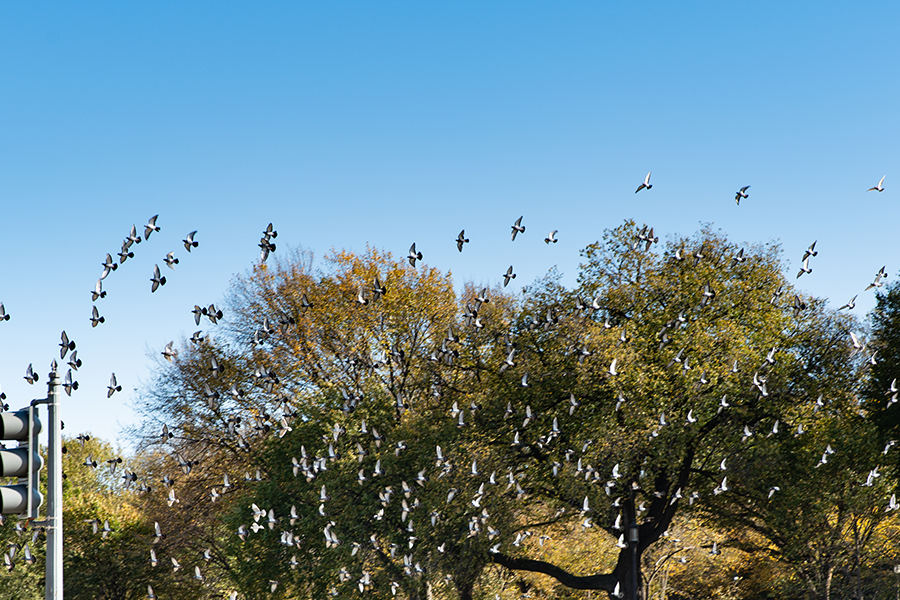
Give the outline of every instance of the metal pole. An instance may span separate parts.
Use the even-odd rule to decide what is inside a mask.
[[[48,421],[47,518],[47,538],[45,582],[45,600],[63,600],[63,526],[62,467],[62,450],[60,408],[60,382],[55,363],[49,375],[48,394]]]
[[[638,559],[639,527],[636,521],[633,521],[629,528],[629,542],[631,543],[632,553],[632,589],[631,596],[632,600],[638,600],[639,596],[638,589],[638,567],[639,569]]]

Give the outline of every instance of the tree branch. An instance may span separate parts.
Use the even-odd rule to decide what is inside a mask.
[[[575,589],[613,591],[619,579],[613,574],[600,574],[585,576],[576,576],[555,565],[543,561],[510,557],[501,553],[491,554],[491,561],[512,570],[520,570],[545,574],[554,578],[567,587]]]

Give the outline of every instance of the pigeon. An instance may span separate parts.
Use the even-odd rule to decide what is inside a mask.
[[[648,172],[643,182],[637,188],[635,193],[637,193],[643,189],[650,189],[653,187],[650,183],[651,172]]]
[[[265,262],[269,256],[270,252],[274,252],[276,250],[276,246],[273,242],[272,244],[267,237],[263,237],[258,245],[261,249],[260,254],[260,258],[261,262]]]
[[[125,241],[127,242],[129,246],[132,244],[140,244],[142,240],[140,236],[137,233],[135,225],[132,225],[130,231],[129,235],[127,236]]]
[[[514,241],[519,233],[524,233],[526,228],[520,224],[524,216],[520,216],[511,227],[512,231],[511,232],[511,240]]]
[[[149,239],[150,234],[154,232],[159,232],[160,228],[156,225],[156,221],[159,215],[155,215],[150,218],[145,226],[144,235],[145,240]]]
[[[746,191],[750,186],[743,186],[739,191],[736,192],[735,199],[737,205],[741,204],[739,200],[748,198]]]
[[[851,310],[856,307],[855,306],[855,302],[857,298],[858,295],[854,295],[845,305],[841,306],[838,310],[849,309],[847,310]]]
[[[415,242],[410,246],[407,257],[411,266],[414,267],[416,266],[416,261],[422,261],[422,253],[416,251],[416,246]]]
[[[515,279],[516,275],[513,271],[513,266],[510,266],[506,272],[503,276],[504,280],[504,288],[508,285],[511,279]]]
[[[122,386],[117,384],[115,373],[111,373],[110,382],[108,386],[108,390],[107,397],[110,398],[115,392],[119,392],[122,390]]]
[[[199,246],[198,242],[194,240],[194,236],[197,232],[196,230],[187,234],[187,235],[183,241],[184,246],[186,251],[190,252],[192,247],[195,248]]]
[[[131,251],[129,251],[130,243],[126,240],[124,240],[122,246],[121,250],[118,254],[119,258],[119,263],[122,264],[129,258],[133,258],[135,254]]]
[[[874,281],[865,288],[865,292],[870,289],[883,287],[882,279],[886,278],[887,274],[885,271],[886,266],[883,266],[875,276]]]
[[[456,244],[459,252],[462,252],[464,243],[469,243],[469,239],[465,237],[465,231],[463,228],[456,239]]]
[[[101,298],[105,298],[107,294],[106,292],[102,290],[102,279],[98,279],[92,292],[92,301],[96,301],[96,300]]]
[[[28,383],[33,385],[38,379],[38,376],[34,374],[33,370],[33,366],[30,362],[26,370],[26,374],[24,378]]]
[[[99,312],[95,305],[92,308],[92,315],[90,319],[91,321],[91,326],[94,327],[105,322],[105,318],[99,315]]]
[[[179,264],[179,259],[174,257],[174,252],[168,252],[164,260],[166,264],[170,269],[174,270],[174,265]]]
[[[264,239],[268,240],[272,238],[276,238],[278,234],[276,230],[273,229],[273,224],[270,222],[262,233]]]
[[[872,191],[883,192],[884,190],[883,183],[886,176],[883,176],[876,186],[873,187],[868,189],[867,191]]]
[[[154,265],[153,276],[151,279],[152,284],[151,288],[151,292],[156,292],[160,285],[165,285],[166,281],[165,277],[160,275],[158,265]]]
[[[110,254],[107,254],[105,261],[101,264],[104,268],[102,273],[100,277],[101,280],[107,277],[111,271],[115,271],[119,266],[113,260]]]
[[[552,230],[544,240],[546,244],[554,243],[558,243],[558,239],[554,236],[558,233],[558,230]]]
[[[75,350],[76,346],[74,341],[70,341],[64,329],[61,334],[60,351],[60,358],[64,359],[67,352],[71,350]]]
[[[174,343],[173,341],[170,341],[165,347],[162,353],[161,353],[167,361],[172,362],[178,355],[178,351],[173,347]]]
[[[815,257],[819,253],[814,249],[818,241],[814,241],[806,250],[801,260],[806,261],[810,257]]]

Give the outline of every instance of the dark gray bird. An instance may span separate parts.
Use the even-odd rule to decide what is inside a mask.
[[[165,285],[166,281],[165,277],[160,275],[158,265],[154,265],[153,276],[151,279],[152,284],[151,288],[151,292],[156,292],[160,285]]]
[[[174,257],[174,252],[168,252],[164,260],[166,264],[170,269],[174,270],[174,265],[179,264],[179,259]]]
[[[637,188],[635,193],[637,193],[643,189],[651,189],[653,186],[649,183],[651,175],[651,172],[648,172],[643,182]]]
[[[38,376],[35,375],[33,371],[33,366],[30,362],[26,370],[26,374],[24,377],[28,383],[33,385],[38,379]]]
[[[520,216],[511,227],[512,231],[511,232],[511,240],[514,241],[519,233],[525,233],[525,227],[521,225],[522,220],[524,216]]]
[[[178,355],[178,351],[173,347],[174,343],[173,341],[170,341],[165,347],[162,353],[163,356],[167,361],[172,362]]]
[[[1,304],[0,302],[0,321],[7,321],[10,319],[10,315],[5,311],[5,307],[2,302]]]
[[[115,374],[116,373],[112,373],[110,378],[110,382],[108,386],[108,390],[107,397],[110,398],[115,392],[119,392],[122,390],[122,386],[117,384],[117,380]]]
[[[105,322],[105,318],[99,315],[99,312],[95,305],[92,308],[92,315],[90,319],[92,327],[96,327],[97,325]]]
[[[101,298],[105,298],[107,294],[106,292],[102,290],[102,280],[98,279],[92,292],[92,301],[96,301],[96,300]]]
[[[60,358],[64,359],[67,352],[75,349],[76,346],[74,341],[70,341],[64,329],[61,334],[61,341],[59,344],[60,348]]]
[[[69,359],[67,363],[73,370],[76,370],[82,366],[83,362],[81,359],[77,358],[77,351],[73,351],[69,356]]]
[[[100,277],[101,280],[106,278],[111,271],[115,271],[119,266],[113,260],[110,254],[107,254],[105,261],[101,264],[104,268],[102,273]]]
[[[264,239],[268,240],[272,238],[276,238],[278,234],[277,231],[273,229],[273,224],[270,222],[266,228],[262,233]]]
[[[119,258],[119,264],[123,263],[129,258],[134,258],[134,253],[129,250],[130,244],[127,240],[123,241],[121,250],[118,254]]]
[[[462,252],[464,243],[469,243],[469,239],[465,237],[465,231],[463,228],[460,232],[456,240],[457,247],[459,252]]]
[[[156,225],[156,221],[159,215],[155,215],[150,218],[148,222],[145,226],[144,235],[144,240],[148,239],[151,233],[160,231],[160,228]]]
[[[801,260],[804,261],[808,258],[817,256],[818,253],[815,249],[817,241],[814,241],[808,248],[805,252]]]
[[[268,257],[270,252],[274,252],[276,250],[276,246],[273,242],[272,244],[267,237],[263,237],[258,245],[261,249],[260,258],[261,262],[265,262]]]
[[[503,276],[504,280],[504,288],[508,285],[511,279],[515,279],[516,275],[513,271],[513,266],[511,265]]]
[[[186,250],[186,251],[190,252],[192,247],[194,248],[198,247],[199,243],[194,240],[194,236],[197,232],[196,230],[187,234],[186,238],[182,241]]]
[[[415,241],[410,247],[407,257],[411,266],[415,267],[417,260],[421,261],[423,256],[421,252],[417,252]]]
[[[72,371],[68,370],[64,378],[63,385],[65,391],[68,396],[71,396],[72,391],[78,389],[78,382],[73,380]]]
[[[736,192],[735,199],[737,205],[739,205],[741,199],[745,199],[750,196],[745,192],[750,187],[749,185],[741,188]]]
[[[215,308],[214,304],[210,304],[208,308],[201,309],[201,313],[209,318],[212,323],[216,324],[218,320],[223,317],[223,312]]]
[[[128,242],[129,246],[133,243],[134,244],[140,244],[142,240],[140,236],[137,233],[135,225],[132,225],[129,235],[126,238],[126,242]]]

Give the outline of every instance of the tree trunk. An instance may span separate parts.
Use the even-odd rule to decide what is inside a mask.
[[[826,594],[826,600],[830,600],[831,588],[834,569],[834,565],[829,566],[826,577],[825,588]]]

